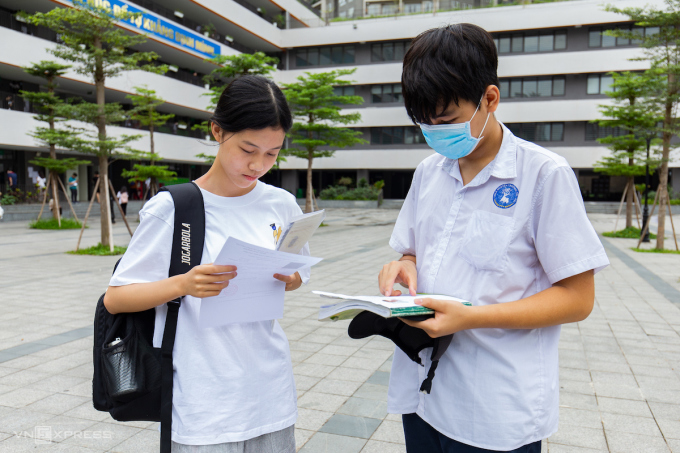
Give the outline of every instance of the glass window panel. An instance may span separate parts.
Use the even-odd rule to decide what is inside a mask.
[[[552,96],[552,80],[553,79],[550,78],[546,79],[540,79],[538,82],[537,95],[540,97],[548,97]]]
[[[296,51],[296,66],[298,67],[302,67],[307,66],[307,54],[306,50],[300,50]]]
[[[383,60],[386,61],[393,61],[394,59],[394,47],[393,43],[384,43],[383,46]]]
[[[342,96],[343,94],[343,87],[334,87],[333,90],[333,95],[336,96]]]
[[[550,35],[543,35],[539,37],[539,51],[543,52],[548,51],[552,51],[553,49],[554,38],[553,34],[548,34]]]
[[[553,96],[561,96],[565,95],[565,78],[563,77],[556,77],[554,78],[553,79]]]
[[[404,142],[404,127],[394,127],[393,130],[393,144],[403,144]]]
[[[371,46],[371,61],[383,61],[382,58],[382,45],[380,44],[374,44],[372,45]]]
[[[645,30],[645,36],[651,36],[659,33],[659,27],[646,27]]]
[[[404,44],[405,43],[401,42],[399,43],[395,43],[394,48],[394,59],[397,60],[403,60],[405,52],[404,51]]]
[[[499,40],[498,38],[494,38],[494,43],[497,49],[498,52],[499,50]]]
[[[331,50],[331,59],[333,64],[341,64],[343,60],[343,55],[342,46],[333,46]]]
[[[524,52],[537,52],[539,49],[539,40],[538,36],[525,36],[524,43]]]
[[[382,134],[382,138],[381,143],[384,144],[392,144],[392,129],[394,128],[387,127],[383,127],[382,129],[381,127]]]
[[[406,127],[404,133],[404,143],[407,144],[413,144],[414,142],[414,129],[411,127]]]
[[[311,66],[319,65],[319,50],[317,49],[309,49],[308,52],[308,64]]]
[[[523,97],[535,97],[538,95],[537,90],[537,80],[530,78],[525,78],[523,81]]]
[[[600,76],[598,75],[589,75],[587,81],[587,94],[599,94],[600,92]]]
[[[383,4],[382,14],[387,15],[392,15],[397,13],[397,5],[393,4]]]
[[[586,123],[586,127],[585,138],[586,141],[592,141],[596,140],[598,133],[598,128],[597,124],[591,123]]]
[[[567,48],[567,32],[565,31],[557,31],[559,32],[555,32],[554,39],[554,49],[557,50],[563,50]]]
[[[381,142],[381,128],[371,128],[371,144],[380,144]]]
[[[347,86],[343,89],[345,97],[346,96],[354,96],[355,94],[355,87],[353,86]]]
[[[623,46],[630,45],[630,40],[631,39],[627,38],[618,37],[616,40],[616,45],[619,46]],[[628,32],[631,31],[631,27],[618,27],[618,29],[624,31]]]
[[[563,141],[564,127],[564,123],[552,123],[551,132],[551,141]]]
[[[644,29],[640,27],[633,27],[632,32],[633,34],[642,38],[644,34]],[[636,45],[640,45],[643,41],[640,39],[633,39],[630,44]]]
[[[535,131],[535,141],[550,141],[550,129],[551,123],[537,123]]]
[[[355,47],[351,45],[347,46],[344,46],[343,59],[343,63],[354,63],[355,61]]]
[[[499,89],[501,98],[506,98],[510,97],[509,94],[510,86],[510,82],[506,80],[501,80]]]
[[[379,3],[372,3],[367,6],[367,14],[370,16],[376,16],[380,15],[380,9],[381,7]]]
[[[613,84],[613,77],[611,76],[604,75],[601,77],[600,88],[600,93],[603,94],[607,92],[612,91],[611,85]]]
[[[589,41],[588,46],[591,47],[600,47],[601,45],[601,30],[599,29],[591,29],[589,33]]]
[[[386,103],[391,102],[393,102],[392,89],[392,85],[388,84],[382,86],[382,92],[383,94],[382,101]]]
[[[511,52],[515,53],[519,53],[523,52],[523,38],[524,40],[523,34],[516,34],[512,36]]]
[[[382,89],[380,85],[375,85],[371,87],[372,102],[375,103],[381,103],[382,101]]]
[[[521,127],[521,132],[520,137],[524,139],[532,142],[536,141],[536,123],[524,123]]]
[[[329,47],[325,47],[320,49],[320,55],[319,64],[322,65],[330,65],[331,63],[331,48]]]
[[[423,12],[431,12],[433,9],[433,2],[428,0],[427,0],[423,2]]]
[[[500,44],[499,53],[508,53],[510,52],[511,44],[511,38],[508,36],[504,36],[499,39]]]
[[[510,81],[510,97],[513,98],[518,97],[522,97],[522,80],[520,79],[515,79]]]
[[[602,35],[602,47],[615,47],[616,45],[616,38],[608,35],[604,33]]]
[[[426,142],[421,130],[419,128],[415,128],[415,132],[414,142],[420,144],[425,144]]]

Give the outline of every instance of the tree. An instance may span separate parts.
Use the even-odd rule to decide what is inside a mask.
[[[54,202],[53,216],[61,226],[61,224],[57,178],[67,170],[90,162],[71,158],[57,159],[56,147],[69,149],[74,141],[74,135],[70,130],[56,127],[56,123],[65,120],[58,115],[63,111],[64,101],[55,94],[56,78],[66,73],[71,66],[43,60],[28,67],[23,68],[26,73],[38,77],[44,78],[47,83],[47,92],[40,92],[20,91],[20,95],[38,110],[38,114],[33,117],[38,121],[47,123],[49,127],[38,127],[30,135],[47,146],[50,152],[50,157],[37,157],[29,163],[46,168],[50,175],[51,187],[45,189],[51,191]]]
[[[360,138],[361,132],[336,124],[348,125],[358,122],[361,118],[360,113],[341,114],[341,104],[359,105],[363,103],[363,98],[359,96],[336,95],[334,87],[348,85],[352,82],[339,78],[354,73],[355,69],[316,73],[307,73],[297,78],[297,82],[284,85],[284,92],[291,107],[293,115],[296,120],[289,134],[292,144],[298,146],[285,150],[285,153],[307,160],[307,190],[305,211],[310,213],[313,195],[312,176],[312,167],[314,158],[331,157],[335,152],[334,148],[343,148],[367,142]]]
[[[275,71],[279,59],[275,57],[270,57],[261,52],[256,52],[252,54],[228,55],[218,55],[206,61],[219,65],[212,72],[204,77],[204,82],[210,85],[209,93],[204,94],[210,98],[208,109],[214,111],[221,95],[228,84],[234,79],[244,75],[260,75],[268,77],[271,72]],[[208,136],[211,136],[210,131],[210,121],[205,121],[200,124],[193,125],[192,129],[201,131]],[[207,164],[212,164],[216,156],[202,153],[195,156],[205,160]]]
[[[166,101],[157,96],[155,91],[144,87],[135,87],[136,95],[128,95],[127,98],[131,99],[134,106],[132,110],[128,112],[131,119],[139,121],[144,126],[149,127],[150,145],[150,152],[143,155],[150,161],[150,165],[135,164],[132,170],[124,170],[122,176],[132,181],[145,182],[148,178],[150,181],[150,196],[154,196],[159,189],[158,180],[172,180],[176,176],[176,172],[168,170],[168,166],[158,166],[154,164],[160,157],[155,151],[154,138],[153,136],[155,128],[163,125],[175,116],[174,114],[161,114],[156,109]]]
[[[627,178],[626,221],[626,229],[633,226],[634,177],[645,174],[645,163],[654,166],[659,162],[653,161],[648,163],[645,155],[646,149],[646,138],[651,136],[659,118],[654,112],[650,112],[644,102],[648,87],[648,77],[644,74],[626,72],[612,74],[614,80],[611,91],[606,94],[614,101],[612,105],[601,105],[600,110],[606,119],[598,121],[599,126],[621,132],[597,140],[601,143],[608,145],[613,153],[595,164],[595,171],[611,176],[623,176]]]
[[[637,60],[648,60],[651,68],[643,73],[648,76],[650,95],[645,101],[650,109],[661,113],[661,126],[655,129],[661,134],[662,149],[661,164],[659,168],[659,187],[658,191],[659,205],[658,230],[656,248],[660,250],[664,248],[665,221],[668,196],[668,165],[672,145],[670,140],[680,132],[680,123],[675,119],[680,100],[680,0],[665,0],[666,8],[662,10],[649,6],[643,8],[637,7],[619,8],[612,5],[607,5],[606,10],[625,15],[639,27],[648,27],[644,29],[634,29],[630,31],[621,29],[609,31],[610,35],[639,42],[645,55]]]
[[[107,137],[106,125],[125,118],[119,104],[105,102],[105,84],[107,78],[114,77],[127,70],[145,70],[155,72],[164,72],[167,68],[163,66],[154,66],[150,63],[159,56],[153,52],[128,52],[129,48],[147,41],[144,35],[132,35],[117,26],[118,22],[135,20],[139,15],[128,12],[119,8],[112,9],[82,0],[72,0],[73,8],[56,8],[46,13],[24,14],[23,17],[30,23],[50,28],[59,35],[63,43],[50,50],[53,55],[74,64],[74,69],[77,73],[92,77],[95,86],[96,104],[82,102],[71,107],[73,118],[88,122],[96,127],[97,133],[84,132],[77,145],[79,151],[98,156],[100,175],[101,244],[113,250],[110,210],[108,165],[110,157],[130,150],[128,144],[140,136],[122,136],[118,138]]]

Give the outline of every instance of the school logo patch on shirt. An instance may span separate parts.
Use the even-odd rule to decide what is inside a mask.
[[[495,205],[500,208],[505,209],[509,208],[515,205],[517,201],[519,191],[515,185],[511,184],[503,184],[498,187],[495,191],[493,195],[493,200]]]
[[[282,230],[280,226],[279,225],[278,229],[275,223],[269,224],[273,231],[273,236],[275,240],[275,243],[279,243],[278,242],[282,233]]]

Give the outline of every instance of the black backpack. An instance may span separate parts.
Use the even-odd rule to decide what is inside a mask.
[[[110,314],[105,308],[102,295],[98,301],[94,320],[93,377],[93,404],[95,409],[108,412],[117,421],[155,421],[161,423],[161,435],[160,452],[171,453],[171,442],[173,373],[172,356],[181,297],[169,302],[161,348],[153,348],[153,337],[155,325],[155,308],[135,313]],[[175,208],[174,230],[169,277],[185,273],[201,262],[205,233],[205,214],[202,193],[194,183],[186,183],[162,188],[173,196]]]

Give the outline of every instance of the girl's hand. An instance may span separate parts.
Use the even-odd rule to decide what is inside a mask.
[[[415,296],[417,288],[417,274],[415,262],[408,259],[404,259],[399,261],[393,261],[383,266],[379,274],[379,288],[381,293],[386,296],[398,296],[402,294],[402,291],[393,289],[394,284],[398,283],[405,287],[408,287],[410,296]]]
[[[274,274],[274,278],[278,280],[286,283],[285,291],[292,291],[298,289],[302,283],[301,278],[298,272],[294,274],[289,276],[285,276],[280,274]]]
[[[182,289],[181,293],[184,295],[190,295],[197,298],[204,298],[218,295],[221,291],[229,285],[229,281],[237,276],[236,270],[236,266],[226,265],[221,265],[208,264],[196,266],[186,273],[182,275]]]

